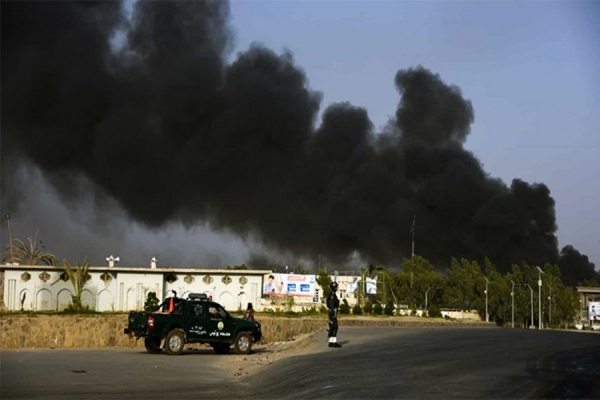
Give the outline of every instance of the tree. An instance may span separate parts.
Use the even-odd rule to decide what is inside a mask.
[[[147,293],[147,298],[144,305],[144,310],[147,312],[151,312],[155,311],[158,307],[159,305],[159,301],[155,292],[151,291]]]
[[[380,304],[382,303],[377,302],[373,307],[373,314],[378,315],[382,315],[383,311],[383,306]]]
[[[80,311],[86,308],[82,303],[82,295],[83,289],[86,283],[91,277],[88,272],[90,266],[86,259],[82,264],[78,263],[74,268],[64,259],[64,269],[67,276],[74,288],[74,295],[72,295],[72,301],[71,308],[75,311]]]
[[[301,266],[298,266],[294,268],[292,272],[295,274],[298,274],[305,275],[309,274],[309,271],[308,271]]]
[[[332,281],[330,277],[325,269],[321,269],[317,271],[316,282],[318,283],[321,288],[323,293],[322,298],[323,300],[327,298],[328,295],[331,290],[330,285]]]
[[[438,276],[432,264],[426,259],[420,256],[415,256],[403,261],[402,271],[398,277],[400,284],[400,289],[398,293],[398,299],[401,301],[406,301],[411,308],[424,307],[425,303],[425,298],[427,290],[432,287],[442,287],[444,284],[444,280]],[[435,290],[435,296],[439,291]]]
[[[481,315],[485,314],[485,296],[485,291],[486,281],[479,265],[476,261],[471,262],[465,259],[461,259],[460,263],[456,258],[452,258],[451,267],[448,271],[446,280],[447,284],[443,297],[445,306],[465,310],[469,310],[476,309]]]
[[[343,299],[339,310],[340,314],[344,314],[346,315],[350,313],[350,308],[347,300],[345,299]]]
[[[390,300],[389,299],[385,306],[384,311],[385,315],[392,316],[394,313],[394,305],[392,301]]]
[[[488,288],[488,311],[490,321],[495,321],[499,325],[503,325],[511,319],[511,298],[510,296],[511,288],[508,283],[496,269],[495,265],[486,257],[484,262],[485,274],[489,281]]]
[[[18,239],[14,239],[12,243],[8,244],[2,254],[3,258],[3,262],[18,263],[24,265],[57,265],[57,259],[54,254],[44,251],[45,247],[42,242],[42,241],[37,238],[38,232],[34,236],[28,238],[28,245]]]
[[[248,267],[244,264],[236,266],[227,266],[226,269],[229,270],[248,270]]]

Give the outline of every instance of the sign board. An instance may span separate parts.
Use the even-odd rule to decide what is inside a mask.
[[[315,295],[316,283],[316,275],[284,274],[274,273],[268,275],[263,286],[263,295],[268,296],[299,296],[314,297]]]

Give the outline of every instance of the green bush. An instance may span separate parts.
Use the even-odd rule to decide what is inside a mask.
[[[410,314],[412,316],[416,316],[417,314],[417,310],[415,309],[413,309]]]
[[[147,312],[152,312],[158,309],[159,303],[159,301],[157,297],[155,292],[151,291],[147,293],[147,298],[144,305],[144,310]]]
[[[430,305],[428,309],[428,316],[431,317],[440,317],[442,316],[441,311],[439,307],[435,305]]]
[[[350,314],[350,308],[348,303],[346,299],[343,299],[342,303],[339,310],[340,314],[344,314],[345,315]]]
[[[317,315],[320,313],[319,310],[315,307],[313,307],[305,308],[303,306],[301,314],[303,315],[312,316]]]
[[[394,305],[392,301],[388,301],[385,307],[384,311],[385,315],[391,316],[394,315]]]
[[[352,309],[352,313],[355,315],[362,315],[363,311],[360,305],[358,304],[356,304]]]
[[[322,305],[321,305],[319,309],[319,312],[323,314],[327,314],[328,312],[328,310],[326,306]]]
[[[57,313],[62,314],[97,314],[97,312],[89,307],[88,305],[84,306],[78,307],[70,303],[65,309]]]
[[[365,314],[371,314],[373,310],[373,306],[371,302],[366,302],[364,306],[363,310]]]
[[[376,315],[382,315],[383,311],[383,305],[382,307],[381,303],[376,303],[373,308],[373,313]]]

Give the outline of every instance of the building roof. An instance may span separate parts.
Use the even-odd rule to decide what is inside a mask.
[[[600,294],[600,287],[589,287],[577,286],[576,288],[578,292],[583,293],[591,293]]]
[[[180,268],[170,267],[165,268],[135,267],[116,266],[114,267],[104,266],[90,266],[89,272],[100,271],[125,272],[136,273],[165,273],[188,274],[219,274],[242,275],[263,275],[272,273],[272,270],[245,270],[221,269]],[[35,265],[0,265],[0,271],[13,270],[30,270],[63,271],[65,267],[61,266]]]

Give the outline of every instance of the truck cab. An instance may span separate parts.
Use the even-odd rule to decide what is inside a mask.
[[[123,332],[129,336],[139,338],[143,337],[147,351],[151,353],[159,353],[164,350],[169,354],[174,355],[182,353],[185,343],[207,343],[219,354],[227,354],[233,345],[238,354],[248,354],[251,350],[252,344],[259,341],[262,337],[262,333],[260,323],[231,316],[220,304],[209,300],[205,294],[190,294],[187,299],[178,299],[177,304],[172,312],[158,311],[150,313],[133,311],[129,313],[128,326]]]

